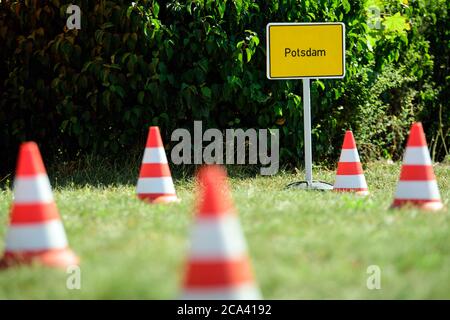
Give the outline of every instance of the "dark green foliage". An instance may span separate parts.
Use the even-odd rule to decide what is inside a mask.
[[[298,162],[302,157],[303,139],[301,81],[268,81],[265,75],[265,27],[268,22],[291,21],[344,21],[347,29],[347,74],[344,80],[313,81],[312,89],[314,156],[317,161],[333,161],[338,153],[344,130],[350,128],[354,130],[364,156],[399,158],[412,120],[423,120],[436,158],[441,159],[448,153],[449,117],[449,44],[449,1],[411,1],[407,6],[399,1],[383,1],[382,30],[368,28],[368,1],[356,0],[284,1],[217,0],[193,1],[173,1],[137,0],[133,7],[129,1],[96,1],[30,0],[26,1],[1,1],[0,10],[0,148],[7,167],[11,167],[18,142],[31,139],[38,141],[46,153],[66,157],[92,152],[107,155],[123,153],[131,148],[141,148],[147,125],[160,125],[167,143],[173,128],[192,126],[193,120],[203,120],[206,127],[281,128],[281,154],[284,161]],[[82,29],[69,31],[65,29],[68,3],[78,4],[82,10]]]

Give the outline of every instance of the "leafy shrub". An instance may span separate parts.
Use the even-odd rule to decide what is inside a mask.
[[[178,127],[190,127],[194,120],[203,120],[206,127],[277,128],[281,129],[281,155],[284,161],[296,163],[303,157],[303,139],[301,81],[268,81],[265,75],[265,26],[270,21],[342,21],[346,24],[347,74],[344,80],[312,81],[312,92],[314,155],[316,161],[333,161],[337,156],[344,129],[352,128],[360,142],[363,157],[400,157],[408,128],[412,120],[423,120],[436,159],[442,159],[448,152],[449,121],[448,62],[449,3],[444,0],[388,1],[339,0],[321,1],[262,1],[240,0],[172,1],[138,0],[133,4],[124,0],[104,1],[27,0],[23,1],[1,1],[0,6],[0,59],[0,147],[6,155],[6,168],[11,167],[18,142],[27,139],[38,140],[48,155],[77,156],[87,153],[114,155],[142,144],[147,125],[160,125],[167,142],[171,131]],[[80,6],[82,13],[81,30],[66,30],[67,6],[72,2]],[[381,7],[381,29],[371,29],[368,25],[371,4]]]

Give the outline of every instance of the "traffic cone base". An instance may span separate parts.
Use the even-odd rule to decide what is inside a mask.
[[[337,192],[341,192],[345,193],[346,192],[353,193],[356,195],[366,196],[370,194],[368,190],[363,188],[339,188],[335,189],[332,189]]]
[[[174,203],[180,202],[180,200],[176,195],[172,195],[152,194],[139,194],[138,197],[140,199],[154,204],[158,204],[176,202]]]
[[[346,131],[338,164],[335,182],[334,184],[333,191],[340,192],[350,192],[358,195],[365,196],[369,194],[367,185],[363,171],[353,135],[351,131]]]
[[[72,265],[79,265],[79,258],[75,255],[73,251],[68,248],[63,249],[55,249],[38,251],[22,252],[5,252],[4,256],[0,261],[0,268],[6,268],[23,265],[30,265],[37,264],[46,266],[50,267],[61,268],[66,268]]]
[[[444,207],[443,203],[439,200],[413,200],[395,199],[391,207],[392,208],[393,208],[415,207],[426,211],[438,211],[443,209]]]
[[[181,298],[183,300],[201,300],[206,298],[210,300],[259,300],[262,298],[259,289],[252,284],[244,284],[232,288],[226,287],[222,289],[218,289],[216,288],[208,290],[203,288],[197,289],[192,288],[187,291],[185,291]]]
[[[143,200],[150,203],[160,203],[179,202],[179,199],[177,198],[165,152],[158,127],[150,127],[148,135],[146,147],[144,153],[136,191],[139,199]]]
[[[441,210],[444,206],[441,199],[429,152],[427,146],[421,122],[412,124],[410,131],[403,160],[399,181],[396,190],[394,200],[390,208],[414,207],[428,211],[436,211]]]

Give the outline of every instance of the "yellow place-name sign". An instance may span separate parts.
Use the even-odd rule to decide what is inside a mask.
[[[345,25],[342,23],[269,23],[267,26],[267,77],[270,79],[290,79],[313,78],[343,78],[345,75]]]

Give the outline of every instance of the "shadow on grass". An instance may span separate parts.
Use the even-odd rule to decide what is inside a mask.
[[[47,164],[47,171],[51,184],[55,188],[79,188],[87,186],[97,187],[120,186],[136,186],[142,159],[142,153],[130,151],[128,154],[123,154],[118,157],[112,158],[107,158],[96,155],[87,155],[71,161],[57,161],[51,164]],[[238,180],[252,178],[256,177],[260,175],[260,169],[258,165],[228,165],[226,167],[229,177]],[[193,164],[189,165],[175,165],[169,162],[174,182],[191,180],[195,177],[196,171],[202,166]],[[0,178],[0,189],[12,188],[14,176],[14,173],[10,173]]]

